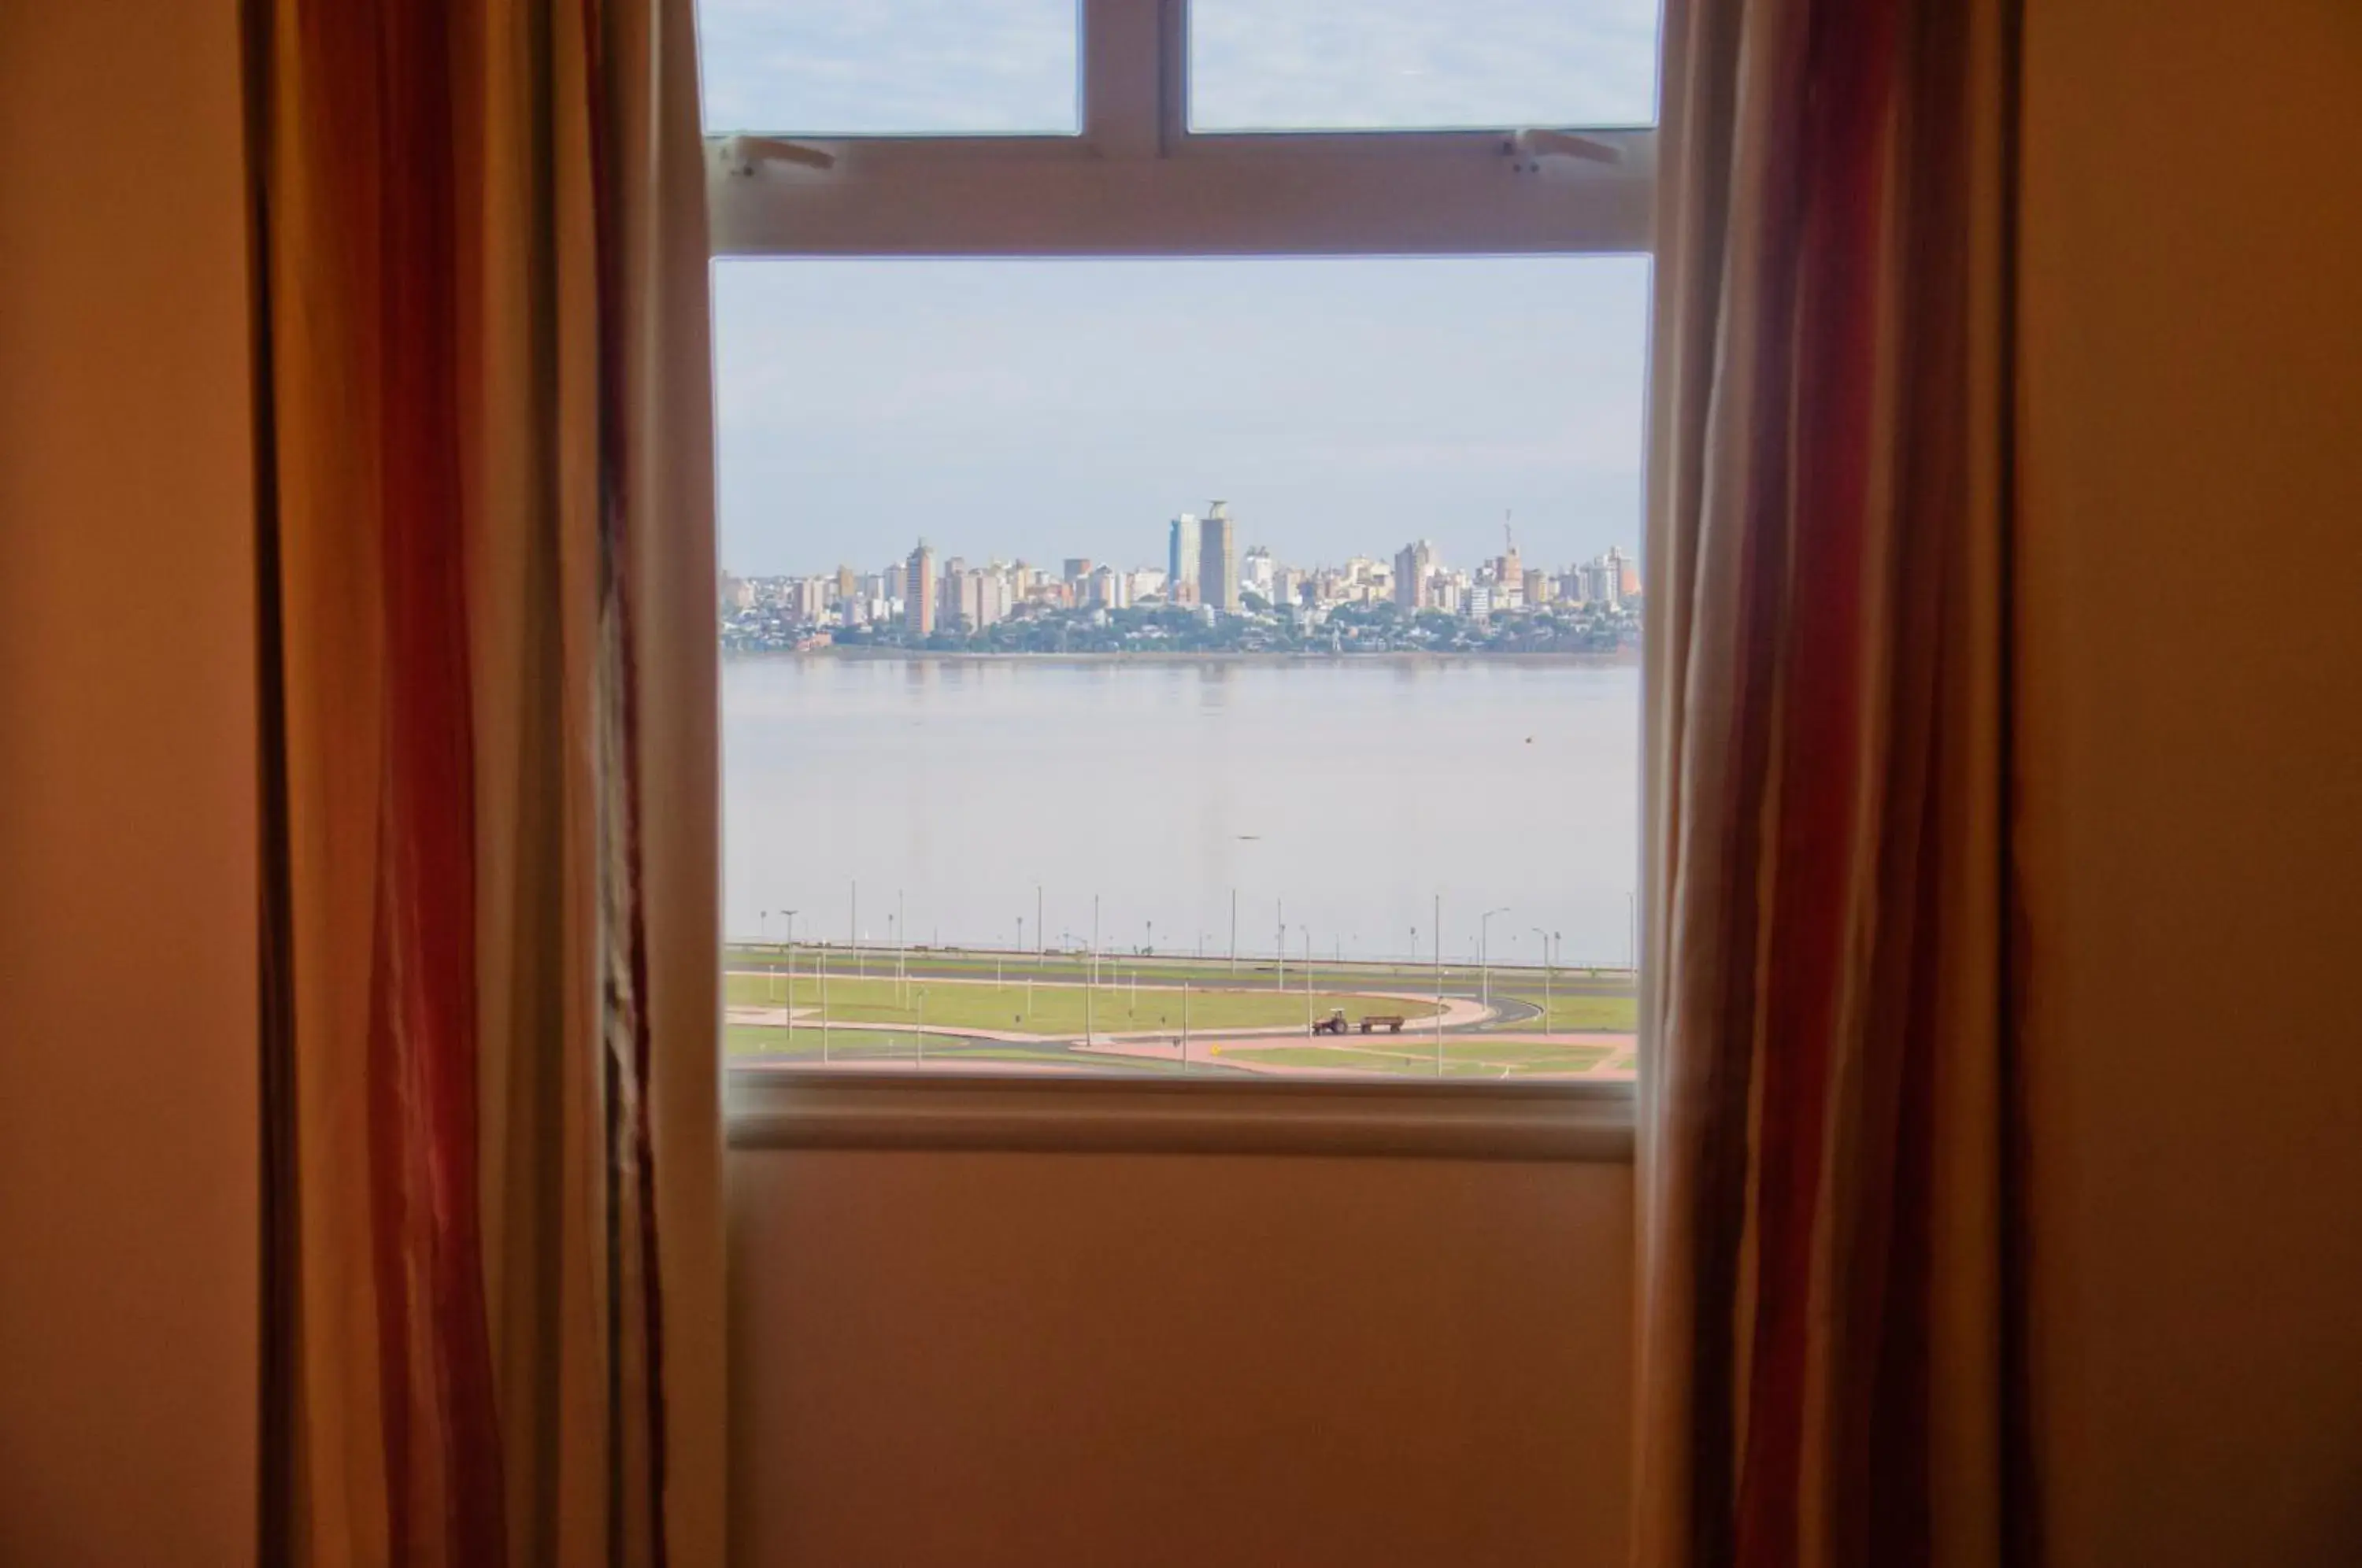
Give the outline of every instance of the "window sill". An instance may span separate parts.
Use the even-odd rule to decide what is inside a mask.
[[[1322,1155],[1630,1163],[1634,1145],[1634,1090],[1629,1083],[1534,1085],[1127,1080],[1115,1078],[850,1073],[738,1066],[728,1070],[725,1117],[729,1147],[736,1151],[833,1149]]]

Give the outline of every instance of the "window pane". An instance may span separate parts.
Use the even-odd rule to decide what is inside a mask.
[[[1487,0],[1474,7],[1451,0],[1190,0],[1190,127],[1198,131],[1416,129],[1642,126],[1653,123],[1656,112],[1659,8],[1656,0]]]
[[[1553,1079],[1629,1076],[1639,784],[1639,536],[1648,261],[1634,258],[731,261],[714,269],[721,495],[724,871],[732,1051],[778,1061],[979,1070]]]
[[[741,131],[812,136],[947,134],[1075,134],[1078,129],[1076,0],[698,0],[705,127],[714,133]]]

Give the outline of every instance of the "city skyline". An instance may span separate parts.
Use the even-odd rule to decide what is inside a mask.
[[[1529,564],[1506,527],[1501,552],[1466,568],[1451,566],[1425,538],[1386,555],[1356,554],[1340,565],[1295,566],[1259,546],[1237,554],[1234,515],[1220,500],[1169,521],[1165,566],[1123,567],[1081,556],[1062,557],[1054,568],[998,558],[977,566],[956,555],[941,558],[926,539],[878,572],[860,572],[846,563],[819,573],[741,577],[723,571],[719,585],[720,637],[727,652],[810,651],[836,646],[995,653],[1614,652],[1637,644],[1642,592],[1638,558],[1617,547],[1563,568]]]
[[[972,569],[1005,570],[1026,567],[1062,580],[1088,577],[1109,568],[1131,577],[1146,572],[1169,584],[1177,576],[1194,591],[1203,582],[1205,564],[1218,552],[1228,552],[1241,590],[1254,591],[1255,559],[1310,575],[1348,569],[1356,563],[1379,564],[1396,573],[1406,558],[1416,558],[1425,571],[1478,573],[1505,562],[1530,564],[1555,576],[1576,571],[1612,553],[1638,569],[1638,557],[1617,540],[1586,558],[1559,558],[1524,548],[1508,517],[1495,525],[1504,547],[1493,555],[1478,557],[1473,567],[1457,567],[1430,538],[1414,538],[1394,547],[1358,549],[1336,560],[1291,561],[1240,532],[1227,500],[1206,502],[1206,513],[1185,510],[1173,513],[1154,532],[1164,545],[1126,554],[1080,555],[1057,550],[1039,559],[1013,552],[988,551],[973,562],[964,553],[940,550],[932,536],[922,536],[907,547],[889,550],[889,559],[872,570],[866,560],[842,559],[826,565],[777,571],[740,571],[726,558],[719,567],[723,580],[752,581],[837,580],[849,595],[852,579],[916,573],[922,557],[935,569],[955,564]],[[1231,528],[1226,543],[1209,545],[1205,525],[1219,507],[1220,521]],[[1207,602],[1193,594],[1185,601],[1194,604]]]

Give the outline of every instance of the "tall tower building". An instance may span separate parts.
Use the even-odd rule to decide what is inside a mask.
[[[1497,589],[1514,590],[1522,593],[1524,568],[1507,521],[1505,516],[1504,532],[1505,552],[1495,560],[1495,582]]]
[[[922,638],[933,635],[936,625],[937,592],[934,553],[922,539],[911,552],[907,561],[905,601],[905,628],[910,635]]]
[[[1434,549],[1429,542],[1421,540],[1407,546],[1395,556],[1393,593],[1396,604],[1406,610],[1416,611],[1434,607],[1429,580],[1434,569]]]
[[[1641,594],[1641,585],[1639,561],[1635,558],[1625,555],[1619,547],[1611,546],[1605,558],[1615,569],[1619,598],[1631,598]]]
[[[1200,548],[1200,524],[1194,514],[1184,513],[1173,519],[1169,526],[1167,582],[1165,591],[1168,602],[1177,605],[1195,602],[1199,583]]]
[[[1204,605],[1227,613],[1236,613],[1241,608],[1235,528],[1227,502],[1218,500],[1211,502],[1209,513],[1201,522],[1198,575],[1199,602]]]

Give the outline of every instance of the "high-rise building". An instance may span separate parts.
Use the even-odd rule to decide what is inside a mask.
[[[966,620],[962,597],[962,587],[969,570],[963,557],[947,558],[942,565],[939,572],[937,628],[953,631],[974,630],[974,622]]]
[[[1252,591],[1268,602],[1273,596],[1276,569],[1275,559],[1266,547],[1259,546],[1247,550],[1241,568],[1242,592]]]
[[[1065,558],[1063,564],[1063,580],[1079,592],[1087,591],[1087,582],[1094,567],[1091,558]]]
[[[922,638],[933,635],[936,625],[937,600],[934,556],[931,547],[922,539],[909,556],[905,576],[905,629],[911,635]]]
[[[1125,591],[1128,586],[1127,579],[1109,565],[1100,565],[1090,573],[1088,582],[1089,602],[1096,607],[1107,609],[1124,608],[1129,605]]]
[[[1620,604],[1622,593],[1622,576],[1618,553],[1612,549],[1609,553],[1585,564],[1582,569],[1584,600],[1588,602],[1604,604],[1612,607]]]
[[[835,574],[834,596],[838,604],[852,602],[858,598],[858,586],[855,573],[850,566],[841,564]]]
[[[1200,602],[1220,613],[1236,613],[1240,608],[1240,583],[1238,574],[1235,525],[1226,501],[1212,501],[1208,515],[1201,522],[1198,580]]]
[[[945,564],[941,598],[944,624],[957,624],[969,633],[979,632],[1006,617],[1009,609],[1008,579],[1005,572],[981,569],[964,569],[955,562]]]
[[[1527,569],[1524,574],[1524,600],[1528,608],[1537,608],[1551,602],[1554,596],[1549,574],[1541,569]]]
[[[1434,570],[1435,559],[1433,546],[1428,541],[1420,540],[1405,547],[1395,558],[1393,585],[1394,601],[1397,606],[1411,611],[1434,608],[1434,600],[1429,579]]]
[[[1200,523],[1193,513],[1182,513],[1169,524],[1166,592],[1169,602],[1175,604],[1194,603],[1199,580]]]
[[[1626,556],[1617,547],[1611,547],[1605,558],[1616,569],[1619,598],[1630,598],[1641,594],[1641,585],[1639,564],[1636,558]]]
[[[1505,591],[1516,591],[1522,599],[1524,581],[1524,569],[1521,558],[1506,519],[1504,528],[1505,552],[1494,561],[1493,582],[1498,594]],[[1496,607],[1500,607],[1496,597]]]
[[[1010,578],[1007,570],[987,570],[976,574],[977,585],[971,614],[973,626],[980,631],[1006,618],[1012,603]]]

